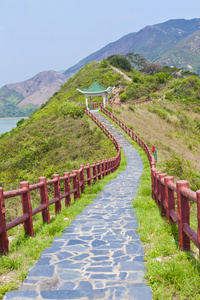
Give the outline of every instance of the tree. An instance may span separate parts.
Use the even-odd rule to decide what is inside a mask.
[[[125,55],[126,59],[130,62],[131,66],[135,68],[136,69],[140,70],[144,68],[146,66],[147,62],[147,61],[142,55],[131,52],[132,53],[129,53]]]
[[[143,68],[141,71],[148,75],[154,75],[154,74],[159,72],[162,68],[164,66],[160,63],[156,63],[152,62],[151,63],[147,63]]]
[[[120,68],[126,71],[130,71],[132,70],[130,62],[124,57],[123,57],[119,55],[112,55],[108,57],[107,56],[107,60],[111,63],[110,64],[118,68]]]

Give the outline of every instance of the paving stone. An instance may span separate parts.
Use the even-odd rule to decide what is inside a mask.
[[[39,267],[36,263],[36,265],[30,268],[29,271],[29,277],[53,277],[54,275],[54,271],[55,267],[54,266],[50,266],[46,265],[45,268],[43,265],[39,265]]]
[[[18,291],[16,292],[10,292],[6,293],[6,294],[3,299],[6,300],[23,300],[36,299],[38,295],[38,293],[34,291]]]
[[[152,298],[152,293],[150,287],[148,287],[144,284],[136,284],[134,285],[129,289],[128,296],[132,298],[130,299],[139,300],[151,300]]]

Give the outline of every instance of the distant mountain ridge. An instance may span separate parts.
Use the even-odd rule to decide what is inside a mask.
[[[109,44],[97,51],[91,54],[70,68],[65,71],[58,72],[54,71],[47,71],[41,72],[32,78],[21,83],[9,84],[0,89],[0,117],[19,116],[28,116],[42,104],[46,102],[68,79],[74,75],[85,65],[92,61],[100,61],[111,55],[116,54],[123,55],[131,52],[138,53],[151,61],[160,62],[167,65],[172,65],[178,67],[183,67],[188,70],[196,72],[200,74],[200,18],[190,20],[180,19],[171,20],[158,24],[147,26],[137,32],[129,33],[118,40]]]
[[[75,65],[65,71],[65,74],[75,74],[79,70],[86,64],[93,60],[100,61],[106,58],[111,55],[115,54],[119,54],[123,55],[131,52],[138,53],[142,55],[151,61],[158,61],[165,64],[167,60],[167,55],[168,51],[172,51],[173,48],[178,46],[181,41],[189,36],[194,34],[200,30],[200,18],[190,20],[180,19],[170,20],[163,23],[145,27],[139,31],[128,34],[124,36],[118,40],[107,45],[101,49],[93,53],[80,61]],[[186,64],[182,58],[182,67],[188,68],[186,66],[191,64],[192,69],[195,71],[198,69],[198,66],[192,64],[192,58],[190,64],[188,61]],[[182,47],[177,54],[181,60]],[[200,48],[198,51],[198,55],[200,55]],[[183,49],[185,44],[182,44]],[[193,53],[188,53],[189,56]]]
[[[18,83],[10,84],[6,85],[0,89],[0,117],[23,116],[29,116],[33,111],[37,109],[50,98],[53,94],[59,90],[61,86],[69,79],[69,75],[66,75],[52,70],[39,73],[32,78],[22,82]]]

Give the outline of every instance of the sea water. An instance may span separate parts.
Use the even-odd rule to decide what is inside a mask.
[[[3,118],[1,119],[0,120],[0,136],[3,133],[7,132],[11,130],[16,127],[17,122],[22,118]]]

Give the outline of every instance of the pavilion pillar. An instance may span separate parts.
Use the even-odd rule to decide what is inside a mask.
[[[88,110],[88,102],[87,95],[85,95],[86,106]]]
[[[106,100],[108,106],[108,94],[106,94]]]
[[[89,96],[89,100],[90,110],[92,109],[91,98],[91,96]]]
[[[105,103],[106,97],[105,99],[105,94],[103,94],[103,106],[105,107],[106,106]]]

